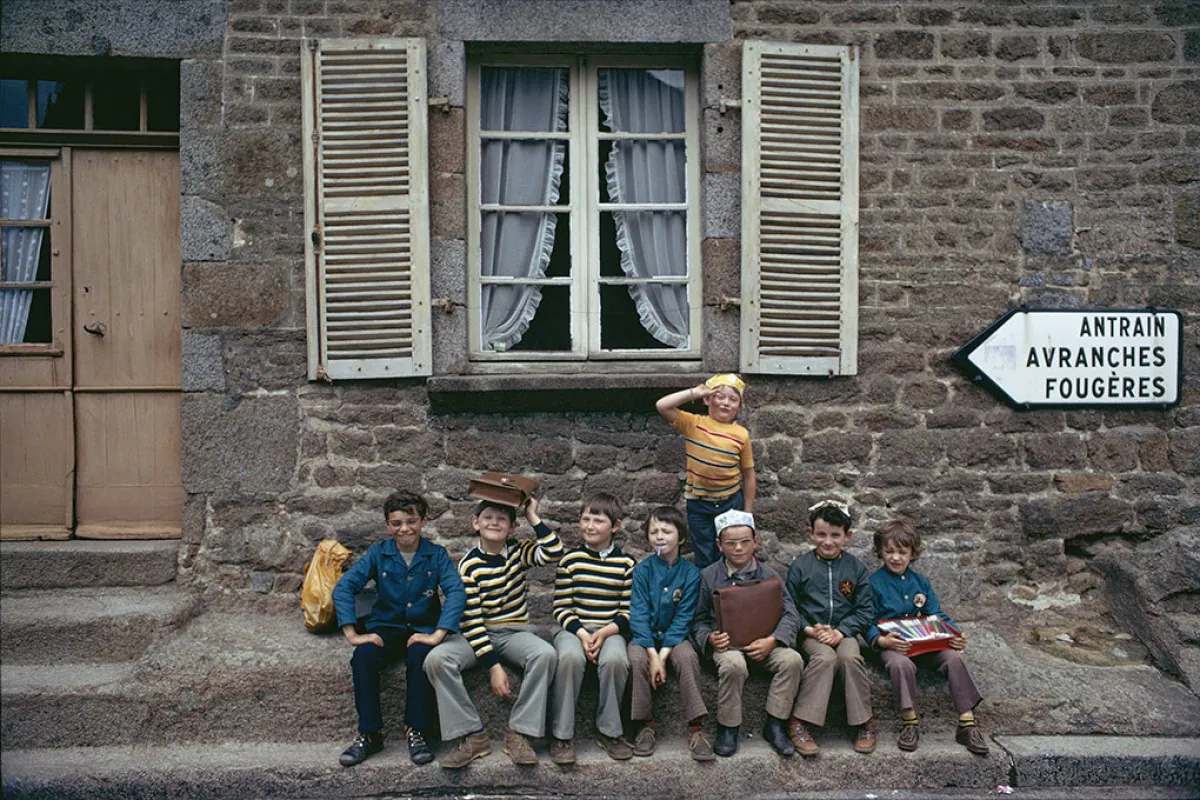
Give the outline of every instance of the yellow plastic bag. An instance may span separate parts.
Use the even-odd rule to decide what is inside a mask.
[[[332,594],[335,586],[342,574],[346,560],[352,553],[335,539],[325,539],[319,543],[311,561],[306,567],[301,593],[301,602],[306,630],[316,633],[330,631],[335,627],[336,617]]]

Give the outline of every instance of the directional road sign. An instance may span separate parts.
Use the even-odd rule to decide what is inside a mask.
[[[1056,407],[1148,407],[1165,408],[1179,403],[1182,350],[1182,318],[1177,310],[1145,309],[1038,310],[1021,308],[1008,312],[955,353],[952,360],[965,374],[1017,408]]]

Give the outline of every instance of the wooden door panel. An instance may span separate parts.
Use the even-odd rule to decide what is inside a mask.
[[[173,152],[77,151],[73,164],[73,282],[75,315],[76,501],[76,535],[84,538],[178,537],[184,497],[180,464],[180,279],[178,154]]]
[[[180,482],[180,457],[179,438],[180,398],[177,393],[78,392],[75,397],[78,423],[76,505],[80,536],[97,536],[103,527],[135,536],[140,529],[160,535],[179,529],[184,492]]]
[[[76,314],[76,387],[178,387],[180,380],[180,283],[178,154],[173,152],[91,151],[76,153],[73,178],[74,218],[74,291]],[[84,332],[83,326],[103,326],[103,335]]]
[[[0,393],[0,464],[0,539],[68,538],[73,479],[71,404],[68,394],[54,392],[22,393]]]

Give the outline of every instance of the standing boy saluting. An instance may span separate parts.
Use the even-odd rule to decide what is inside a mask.
[[[596,720],[600,746],[616,761],[632,758],[632,747],[624,740],[620,706],[630,671],[625,642],[629,632],[629,607],[634,559],[621,551],[612,538],[621,527],[622,510],[618,499],[609,493],[595,493],[584,501],[578,523],[583,545],[568,552],[559,562],[555,583],[552,615],[561,627],[552,641],[558,658],[553,687],[551,760],[560,765],[576,763],[573,744],[576,704],[588,662],[597,666],[599,697]]]
[[[843,680],[848,724],[858,729],[854,745],[855,751],[865,754],[873,753],[877,739],[871,708],[869,682],[857,637],[863,634],[875,619],[868,571],[856,557],[843,551],[851,536],[852,519],[846,504],[835,500],[824,500],[810,507],[810,537],[815,546],[813,550],[797,556],[788,569],[787,588],[800,615],[803,628],[802,648],[807,658],[804,680],[796,700],[796,710],[789,724],[789,734],[801,755],[812,756],[820,752],[803,723],[823,726],[835,675],[839,674]]]
[[[664,396],[656,402],[657,412],[685,436],[686,478],[684,491],[689,529],[692,537],[694,565],[702,569],[717,560],[715,518],[727,510],[736,509],[752,513],[756,499],[757,483],[749,431],[734,421],[742,407],[745,383],[735,374],[720,374],[695,387]],[[708,409],[707,416],[679,410],[679,406],[694,400],[701,400]]]
[[[434,693],[422,667],[430,650],[449,634],[457,631],[466,600],[463,584],[445,548],[420,537],[427,519],[428,505],[420,495],[403,491],[387,496],[383,508],[389,539],[376,543],[340,578],[333,591],[336,615],[346,640],[355,647],[351,661],[359,736],[340,756],[342,766],[355,766],[383,748],[380,702],[380,673],[398,658],[405,658],[407,667],[405,713],[409,754],[413,763],[424,764],[434,760],[424,737],[433,722]],[[355,596],[373,579],[379,596],[366,622],[366,633],[356,632]],[[439,602],[439,588],[446,602]]]
[[[540,520],[538,500],[529,499],[524,515],[537,534],[536,541],[510,539],[516,516],[516,508],[488,501],[479,502],[471,523],[480,541],[460,561],[458,567],[466,592],[466,607],[461,621],[462,635],[448,637],[427,657],[424,668],[436,692],[443,740],[463,737],[459,745],[439,761],[444,769],[459,769],[491,753],[491,743],[479,715],[463,683],[462,672],[480,661],[488,670],[491,691],[499,697],[512,698],[509,679],[500,658],[524,670],[521,688],[510,715],[504,750],[515,765],[536,765],[537,756],[526,737],[540,738],[544,735],[547,703],[556,663],[555,650],[529,627],[525,575],[529,568],[553,562],[563,553],[558,536]]]

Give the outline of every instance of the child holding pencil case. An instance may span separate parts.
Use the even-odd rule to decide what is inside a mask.
[[[986,756],[989,747],[974,718],[973,711],[982,698],[962,656],[966,640],[942,610],[929,580],[909,567],[920,554],[920,537],[913,524],[905,519],[895,519],[884,524],[874,535],[874,551],[885,565],[870,576],[876,622],[868,631],[867,638],[878,651],[890,678],[901,709],[902,726],[897,745],[903,751],[917,750],[919,735],[918,719],[915,707],[917,667],[935,668],[947,676],[951,696],[959,716],[956,740],[974,754]],[[939,647],[942,642],[948,642],[948,647]]]

